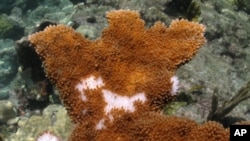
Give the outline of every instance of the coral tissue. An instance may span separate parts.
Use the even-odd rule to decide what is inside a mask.
[[[164,116],[159,113],[163,106],[167,103],[172,101],[178,88],[178,80],[175,74],[176,69],[182,64],[191,59],[197,51],[205,42],[204,33],[205,29],[203,25],[185,20],[174,20],[168,28],[162,22],[156,22],[151,28],[145,28],[145,22],[141,20],[138,12],[127,10],[117,10],[106,13],[109,26],[103,30],[102,35],[99,39],[93,41],[86,38],[69,27],[63,25],[49,26],[45,30],[31,35],[29,39],[36,51],[43,61],[47,76],[56,85],[60,92],[60,96],[72,120],[77,125],[68,140],[75,141],[104,141],[117,140],[121,141],[154,140],[213,140],[212,133],[216,135],[215,140],[227,139],[227,131],[220,126],[212,122],[205,125],[198,125],[192,121],[180,118],[173,118]],[[200,137],[201,133],[212,130],[205,138]]]

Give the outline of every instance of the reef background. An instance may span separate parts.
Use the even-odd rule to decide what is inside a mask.
[[[187,18],[187,19],[200,22],[206,26],[206,35],[207,41],[206,45],[201,48],[195,58],[180,68],[177,73],[180,80],[179,96],[176,102],[171,105],[166,105],[165,114],[171,114],[183,116],[193,119],[199,122],[206,121],[208,115],[211,108],[211,103],[213,94],[217,95],[219,103],[219,107],[237,93],[250,79],[250,15],[250,2],[247,0],[222,0],[218,1],[214,0],[156,0],[152,1],[140,0],[82,0],[56,0],[52,1],[48,0],[0,0],[0,94],[0,136],[6,140],[13,141],[17,140],[21,141],[34,140],[38,134],[46,130],[52,130],[56,134],[62,138],[66,138],[70,132],[72,126],[63,107],[60,103],[56,89],[44,78],[38,64],[37,69],[31,68],[28,62],[23,61],[22,58],[28,58],[36,64],[35,57],[26,51],[20,53],[18,49],[26,43],[25,38],[37,28],[35,26],[45,22],[57,24],[63,24],[74,27],[77,31],[83,34],[90,39],[96,39],[107,24],[105,17],[106,12],[115,9],[127,9],[139,11],[146,22],[146,26],[151,26],[154,22],[159,20],[169,25],[170,21],[177,18]],[[250,120],[250,101],[247,100],[241,103],[228,114],[228,116],[238,119]]]

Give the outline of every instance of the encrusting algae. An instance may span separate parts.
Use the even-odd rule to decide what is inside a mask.
[[[116,140],[123,141],[156,140],[175,141],[188,140],[192,141],[197,140],[225,141],[229,140],[229,133],[220,124],[213,122],[209,122],[203,125],[199,125],[193,121],[183,118],[171,117],[165,116],[160,113],[164,105],[172,101],[175,97],[178,86],[178,80],[175,74],[176,69],[182,64],[191,59],[197,51],[205,42],[204,34],[205,28],[203,25],[185,20],[174,20],[168,28],[161,22],[154,23],[155,25],[147,29],[143,20],[141,20],[138,12],[127,10],[115,10],[107,13],[107,18],[110,25],[102,31],[102,35],[99,39],[92,41],[84,37],[69,27],[63,25],[49,26],[43,31],[29,35],[29,40],[36,51],[43,61],[47,76],[57,87],[60,92],[60,96],[73,122],[76,126],[69,138],[72,141],[105,141]],[[206,133],[210,130],[210,134]]]

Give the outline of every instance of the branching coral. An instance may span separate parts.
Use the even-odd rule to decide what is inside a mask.
[[[170,102],[174,99],[178,80],[176,79],[175,72],[178,66],[191,59],[205,41],[204,34],[204,26],[194,22],[189,22],[185,20],[174,20],[168,28],[162,22],[157,22],[155,25],[148,29],[144,27],[144,21],[140,19],[139,13],[134,11],[124,10],[119,10],[106,13],[109,25],[103,32],[101,38],[93,41],[87,39],[72,29],[63,25],[53,26],[48,27],[44,31],[33,34],[29,38],[36,51],[41,57],[43,61],[47,76],[56,85],[60,92],[61,99],[66,107],[70,116],[76,127],[69,140],[77,141],[88,140],[155,140],[162,135],[165,138],[169,137],[162,134],[173,133],[173,136],[178,136],[179,132],[183,132],[184,137],[191,126],[185,125],[185,121],[178,125],[178,119],[165,117],[158,113],[166,103]],[[150,111],[155,111],[152,117]],[[182,131],[182,126],[186,126]],[[191,125],[196,123],[190,122]],[[172,121],[170,125],[168,121]]]

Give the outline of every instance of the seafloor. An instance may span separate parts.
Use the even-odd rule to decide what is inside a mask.
[[[105,16],[106,12],[115,9],[123,9],[138,10],[142,18],[146,22],[146,26],[150,26],[157,21],[161,21],[168,25],[173,19],[182,18],[203,23],[206,27],[206,31],[205,36],[207,40],[206,44],[200,49],[194,59],[179,68],[177,74],[180,80],[180,87],[177,99],[174,103],[165,107],[164,113],[187,117],[195,120],[198,122],[203,122],[207,120],[209,114],[214,107],[218,109],[230,103],[230,100],[236,103],[230,112],[220,117],[220,121],[225,127],[237,121],[244,120],[250,120],[250,102],[248,98],[250,97],[250,84],[246,85],[250,80],[250,0],[244,0],[147,0],[57,0],[0,0],[0,112],[0,136],[3,140],[10,141],[33,141],[41,133],[47,130],[52,131],[62,138],[66,139],[72,129],[72,125],[58,97],[58,92],[46,78],[36,57],[27,50],[20,50],[20,48],[26,44],[26,39],[28,35],[37,30],[36,26],[42,23],[64,24],[72,27],[90,39],[95,39],[99,37],[102,30],[107,24]],[[236,95],[243,97],[241,101],[233,101],[231,98]],[[217,102],[212,101],[212,97],[216,97],[218,101],[217,107],[213,105]]]

